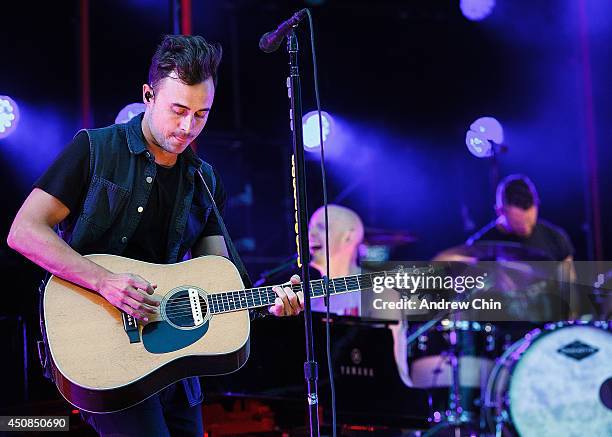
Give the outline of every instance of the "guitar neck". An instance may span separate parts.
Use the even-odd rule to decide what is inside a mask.
[[[273,305],[277,296],[275,292],[272,290],[273,286],[268,286],[241,290],[221,292],[209,295],[209,303],[211,312],[214,314],[250,309]],[[374,276],[386,276],[396,272],[384,272],[367,273],[331,279],[329,281],[329,295],[341,294],[362,291],[371,291],[373,287],[373,280]],[[310,297],[315,299],[325,296],[325,287],[323,279],[309,281]],[[294,284],[290,286],[294,292],[304,291],[303,284]]]

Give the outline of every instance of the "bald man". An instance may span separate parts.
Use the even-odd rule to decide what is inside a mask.
[[[336,204],[328,204],[330,268],[329,277],[334,278],[361,274],[362,271],[358,263],[358,251],[364,237],[364,226],[362,221],[356,213],[350,209]],[[388,325],[393,335],[394,347],[393,352],[399,375],[405,385],[412,386],[407,363],[407,346],[406,342],[407,328],[401,311],[374,311],[368,303],[362,308],[360,291],[330,296],[330,313],[342,315],[362,316],[380,319],[396,320],[401,323]],[[310,242],[311,266],[320,272],[321,276],[326,275],[325,234],[325,214],[324,207],[319,207],[312,216],[309,223],[309,238]],[[324,299],[313,299],[311,305],[313,311],[326,312]],[[397,291],[388,288],[382,296],[389,300],[397,300]],[[363,301],[370,302],[372,297]]]
[[[334,278],[360,274],[361,270],[357,263],[359,245],[363,242],[364,227],[360,217],[353,211],[348,208],[339,205],[329,204],[328,209],[330,256],[330,278]],[[318,270],[322,277],[327,274],[327,267],[325,249],[325,212],[323,206],[315,211],[310,220],[309,227],[309,234],[311,261],[311,266]],[[360,307],[360,293],[355,292],[330,296],[330,312],[334,314],[359,316],[361,314]],[[324,299],[316,299],[311,302],[313,311],[326,311]]]

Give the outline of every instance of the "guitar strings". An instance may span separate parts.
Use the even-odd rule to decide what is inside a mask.
[[[378,274],[383,274],[386,276],[388,272],[384,271],[385,272],[369,273],[360,275],[356,275],[332,279],[330,282],[330,294],[357,291],[365,288],[358,283],[364,282],[368,276],[371,281],[371,276]],[[234,293],[244,293],[252,296],[256,293],[260,295],[263,291],[267,294],[272,295],[272,287],[264,287],[241,290],[237,290],[212,294],[215,296],[228,296]],[[315,281],[310,281],[311,289],[315,292],[319,291],[323,294],[323,280],[313,280]],[[303,284],[292,284],[290,285],[293,291],[303,291]],[[191,298],[188,295],[183,297],[177,297],[176,300],[187,300]],[[371,287],[371,283],[366,285],[367,289]],[[356,287],[355,291],[352,289],[354,284]]]
[[[249,289],[225,292],[211,294],[208,296],[214,296],[218,299],[234,299],[232,300],[252,299],[256,296],[261,298],[261,293],[265,291],[265,294],[269,296],[277,296],[270,287],[263,289]],[[351,284],[347,283],[342,286],[333,287],[333,291],[330,286],[330,294],[337,294],[358,291],[364,291],[371,287],[371,285],[361,286],[358,284]],[[316,293],[321,293],[320,296],[323,296],[324,292],[323,287],[318,289],[313,287],[311,287],[312,292],[315,293],[314,297],[318,297]],[[189,296],[183,296],[174,298],[175,301],[185,301],[192,298]],[[304,291],[300,284],[294,284],[293,289],[297,288],[297,291]],[[245,293],[243,298],[240,293]],[[231,296],[238,293],[237,297]]]
[[[231,306],[237,304],[242,307],[246,301],[248,306],[257,305],[264,305],[273,304],[277,296],[274,292],[271,292],[262,297],[261,295],[257,296],[253,294],[248,294],[244,296],[231,296],[226,293],[209,294],[209,305],[224,306]],[[183,308],[191,307],[190,298],[188,297],[178,297],[171,300],[172,309]],[[322,290],[313,290],[312,297],[315,298],[322,297],[324,294]],[[201,304],[206,302],[201,296],[199,299]],[[346,292],[358,291],[360,289],[352,290],[347,289]]]
[[[277,297],[271,287],[258,288],[217,293],[209,295],[209,304],[206,306],[206,300],[199,296],[200,303],[204,305],[205,309],[217,314],[236,311],[265,306],[272,305]],[[369,277],[370,280],[375,273],[367,273],[369,274],[358,275],[342,278],[333,279],[329,288],[329,295],[365,290],[371,288],[371,282],[364,287],[359,284]],[[178,318],[192,316],[190,296],[183,296],[172,299],[171,306],[164,314],[168,317]],[[312,292],[312,298],[324,297],[325,293],[322,280],[310,281]],[[303,291],[303,284],[290,284],[291,288],[295,291]],[[384,274],[386,277],[387,271],[375,274]],[[267,303],[263,300],[267,298]],[[354,285],[356,289],[352,289]],[[262,297],[262,292],[265,293]]]
[[[230,312],[252,308],[273,305],[277,295],[273,292],[267,292],[263,298],[260,291],[257,296],[253,293],[248,293],[243,297],[230,297],[230,293],[241,293],[239,292],[224,292],[209,295],[209,302],[208,306],[211,307],[214,313],[219,313]],[[190,297],[178,297],[172,300],[171,306],[165,315],[180,317],[181,314],[191,314],[190,307],[191,309]],[[367,291],[369,287],[359,287],[354,290],[349,289],[337,291],[332,291],[331,294],[359,291]],[[319,298],[324,296],[323,290],[313,290],[312,298]],[[200,303],[204,305],[206,301],[200,297]],[[248,292],[255,289],[243,290]],[[267,297],[267,302],[263,301]]]
[[[206,305],[202,305],[207,309],[210,309],[212,314],[219,314],[273,305],[276,295],[268,295],[268,302],[262,302],[262,298],[258,304],[251,295],[252,302],[248,302],[248,298],[238,300],[238,299],[230,300],[214,299],[207,306],[204,300],[200,298],[200,302]],[[187,302],[176,304],[175,302],[182,298],[178,298],[172,301],[172,306],[165,313],[166,316],[176,318],[185,317],[192,315],[191,304]],[[319,298],[325,296],[322,292],[319,294],[315,292],[312,298]],[[358,291],[356,290],[347,290],[347,292]],[[362,291],[368,291],[364,288],[361,288]],[[212,296],[218,297],[220,293]],[[245,301],[247,305],[244,306]]]
[[[218,314],[231,312],[273,305],[276,295],[270,296],[268,302],[247,302],[245,307],[245,299],[230,301],[216,301],[203,306],[211,309],[212,314]],[[166,316],[171,317],[181,317],[193,314],[190,307],[192,306],[188,303],[177,305],[173,305],[170,309],[165,312]],[[323,297],[323,294],[315,294],[312,298],[318,298]]]

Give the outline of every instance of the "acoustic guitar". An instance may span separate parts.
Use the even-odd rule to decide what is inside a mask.
[[[272,286],[244,289],[239,273],[228,259],[218,256],[205,256],[175,264],[159,265],[112,255],[87,255],[89,259],[111,271],[137,274],[158,285],[155,293],[161,301],[158,314],[152,315],[146,323],[137,320],[118,309],[96,293],[54,276],[47,283],[43,299],[44,321],[54,380],[64,398],[79,409],[97,413],[114,412],[133,406],[173,383],[187,377],[227,374],[235,371],[245,364],[249,355],[250,309],[273,305],[276,297]],[[329,280],[330,295],[372,289],[373,277],[382,273],[370,273]],[[324,280],[310,281],[311,298],[324,297]],[[296,292],[303,289],[301,284],[291,286]]]

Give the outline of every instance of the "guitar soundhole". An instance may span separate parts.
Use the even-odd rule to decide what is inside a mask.
[[[194,309],[198,307],[193,303],[193,295],[191,298],[188,290],[180,290],[171,296],[166,303],[165,308],[165,315],[167,320],[172,324],[178,327],[187,329],[201,326],[208,313],[207,302],[199,293],[197,297],[199,304],[200,314]]]

